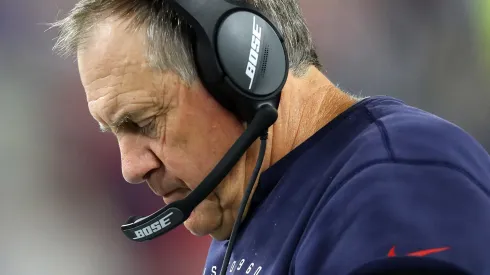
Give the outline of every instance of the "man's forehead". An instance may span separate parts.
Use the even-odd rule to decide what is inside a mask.
[[[99,23],[84,47],[78,52],[78,61],[81,78],[86,94],[90,112],[96,120],[109,124],[115,123],[128,114],[131,115],[142,110],[151,111],[155,101],[155,76],[145,57],[144,36],[138,32],[128,30],[125,22],[112,19]]]
[[[99,67],[95,67],[91,71],[91,79],[84,84],[87,100],[89,102],[101,99],[106,96],[108,100],[117,96],[117,100],[124,99],[132,96],[128,93],[135,92],[150,92],[154,91],[154,74],[147,68],[139,64],[133,64],[128,62],[122,63],[113,62]]]
[[[82,83],[86,88],[98,81],[111,76],[120,77],[128,73],[139,71],[147,66],[147,60],[145,56],[145,39],[142,31],[130,31],[128,28],[128,22],[120,19],[108,18],[98,23],[83,45],[77,53],[79,67]]]
[[[146,89],[134,90],[115,90],[101,89],[99,93],[103,95],[96,99],[88,101],[88,107],[91,114],[99,123],[102,126],[101,129],[106,129],[109,127],[115,127],[128,119],[132,121],[152,115],[159,110],[157,100],[155,99],[154,92]],[[95,93],[87,92],[87,95],[91,95]]]

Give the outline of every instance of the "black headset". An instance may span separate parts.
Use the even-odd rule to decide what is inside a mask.
[[[250,5],[222,0],[168,0],[169,6],[185,19],[191,27],[192,44],[195,62],[200,79],[208,90],[220,104],[245,121],[250,122],[261,105],[268,104],[277,108],[280,98],[280,94],[286,80],[289,66],[285,47],[281,35],[271,21]]]
[[[265,141],[267,137],[267,129],[276,121],[281,92],[288,75],[289,63],[283,38],[274,24],[251,5],[223,0],[154,0],[158,2],[166,1],[172,9],[186,21],[190,27],[190,35],[195,64],[200,80],[211,95],[223,106],[229,110],[241,120],[249,123],[245,131],[201,184],[184,199],[170,204],[146,217],[132,217],[120,228],[128,238],[135,241],[146,241],[164,234],[181,224],[188,218],[193,209],[209,195],[223,179],[255,140],[261,137],[262,142],[256,167],[249,185],[251,190],[261,164],[265,149]],[[241,218],[237,218],[238,223],[233,228],[232,238],[234,237]],[[242,200],[244,209],[249,194]]]

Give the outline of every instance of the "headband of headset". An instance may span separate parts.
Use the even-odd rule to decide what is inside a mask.
[[[271,21],[251,6],[244,3],[235,3],[225,0],[170,0],[169,4],[178,14],[182,16],[191,27],[192,43],[195,62],[200,79],[205,87],[218,102],[244,121],[250,122],[262,104],[268,104],[277,109],[280,99],[280,94],[286,80],[289,66],[283,38]]]

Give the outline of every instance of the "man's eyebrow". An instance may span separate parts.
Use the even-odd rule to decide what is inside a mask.
[[[116,133],[118,128],[119,128],[125,123],[131,120],[133,115],[132,113],[123,113],[123,114],[119,116],[116,120],[109,125],[107,126],[99,122],[99,128],[101,132],[105,133],[114,131],[111,129],[115,129]]]

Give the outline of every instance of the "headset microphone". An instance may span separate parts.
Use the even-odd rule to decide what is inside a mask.
[[[266,133],[268,128],[274,123],[277,118],[277,112],[275,108],[267,104],[260,107],[256,115],[245,131],[206,178],[184,199],[170,204],[151,215],[140,218],[133,217],[129,219],[127,224],[122,225],[121,229],[128,238],[138,242],[149,240],[168,232],[184,222],[190,215],[193,209],[209,195],[225,177],[253,142]]]

